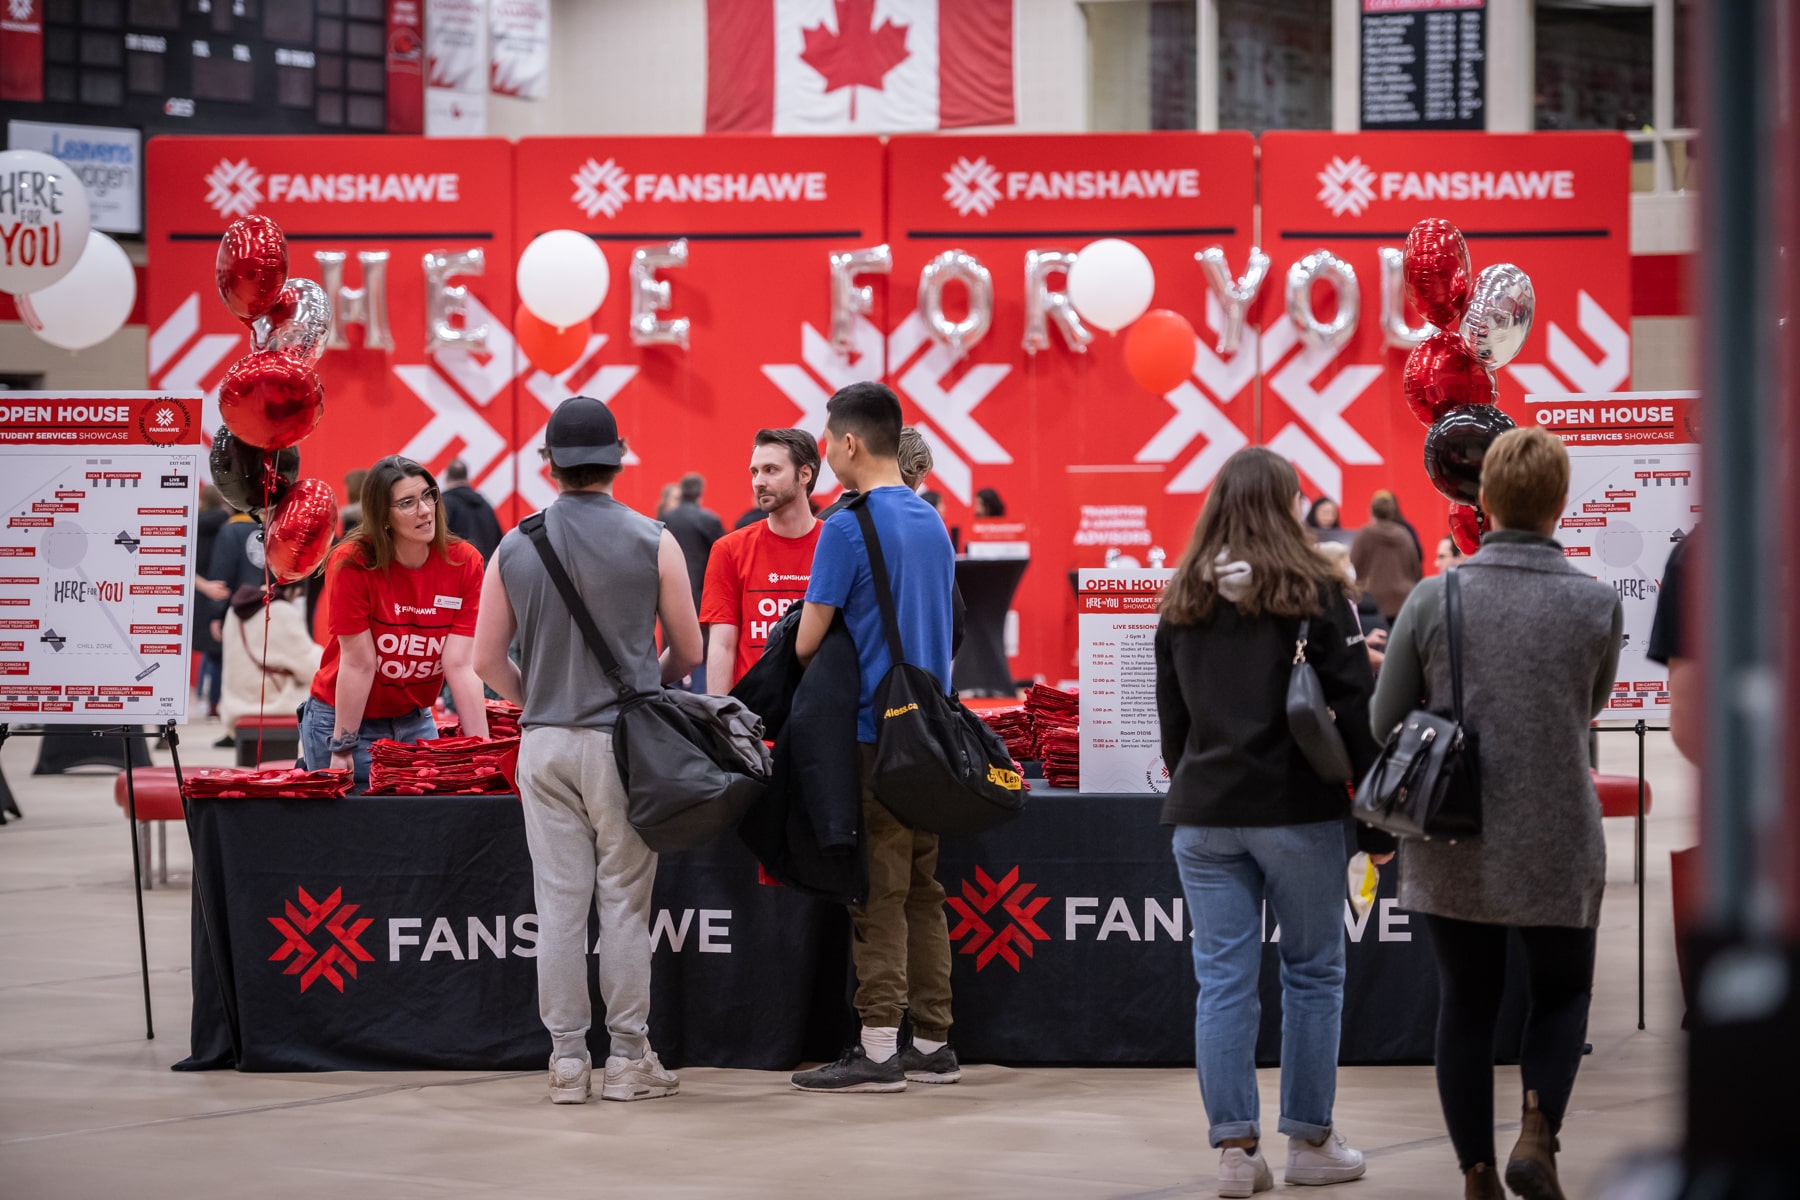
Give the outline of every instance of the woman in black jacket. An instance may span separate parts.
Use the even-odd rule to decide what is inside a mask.
[[[1349,808],[1346,786],[1321,780],[1289,733],[1284,701],[1303,619],[1310,623],[1303,653],[1316,671],[1359,774],[1378,753],[1366,719],[1373,680],[1347,579],[1314,548],[1299,518],[1299,481],[1290,463],[1264,448],[1239,450],[1223,465],[1165,595],[1155,641],[1161,742],[1172,780],[1161,820],[1175,827],[1173,847],[1194,927],[1194,959],[1200,989],[1196,1015],[1196,1057],[1211,1146],[1222,1147],[1218,1194],[1244,1198],[1273,1186],[1270,1168],[1260,1152],[1254,1049],[1259,1021],[1258,987],[1267,903],[1271,930],[1278,925],[1283,993],[1281,1132],[1288,1135],[1287,1183],[1316,1185],[1348,1181],[1364,1174],[1363,1158],[1332,1127],[1344,969],[1344,922]]]

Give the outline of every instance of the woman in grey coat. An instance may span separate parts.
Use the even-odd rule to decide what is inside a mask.
[[[1477,553],[1458,566],[1465,719],[1478,744],[1484,830],[1475,838],[1403,842],[1399,858],[1401,906],[1426,915],[1441,990],[1435,1048],[1437,1081],[1447,1126],[1465,1176],[1465,1197],[1489,1200],[1505,1196],[1495,1170],[1492,1047],[1505,970],[1508,929],[1519,929],[1526,952],[1532,1002],[1520,1052],[1525,1121],[1505,1171],[1507,1183],[1523,1197],[1562,1199],[1555,1171],[1556,1136],[1571,1094],[1585,1038],[1605,869],[1601,816],[1588,765],[1587,727],[1608,701],[1617,664],[1623,613],[1614,590],[1569,564],[1552,535],[1566,503],[1570,467],[1562,442],[1540,429],[1517,429],[1498,437],[1483,462],[1481,501],[1492,528]],[[1395,621],[1371,710],[1373,730],[1382,740],[1415,706],[1447,714],[1452,704],[1440,574],[1416,587]]]

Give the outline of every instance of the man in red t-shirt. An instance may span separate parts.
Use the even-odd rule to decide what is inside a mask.
[[[819,473],[820,457],[815,436],[801,429],[765,429],[757,432],[750,467],[755,502],[767,518],[732,532],[714,544],[706,572],[699,618],[708,635],[706,679],[708,693],[725,696],[762,655],[771,628],[792,605],[804,599],[821,526],[814,516],[809,498]]]

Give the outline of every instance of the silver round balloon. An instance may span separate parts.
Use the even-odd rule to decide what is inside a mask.
[[[1327,250],[1321,249],[1302,258],[1289,269],[1286,277],[1285,296],[1287,313],[1296,326],[1302,339],[1310,346],[1338,351],[1355,333],[1360,315],[1360,292],[1356,274],[1351,266]],[[1313,284],[1320,279],[1331,281],[1337,296],[1337,310],[1331,322],[1320,321],[1314,311],[1312,301]]]
[[[304,277],[287,282],[275,308],[271,313],[256,319],[252,324],[252,341],[255,349],[279,351],[303,363],[318,361],[326,349],[331,327],[331,310],[326,294],[320,284]],[[271,320],[276,313],[284,318],[278,322]]]
[[[1530,331],[1535,309],[1534,291],[1529,276],[1514,264],[1501,263],[1488,266],[1479,273],[1459,329],[1462,339],[1480,363],[1491,370],[1504,366],[1519,353]]]

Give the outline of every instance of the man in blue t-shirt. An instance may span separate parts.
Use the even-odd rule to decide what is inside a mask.
[[[858,514],[846,509],[831,516],[821,530],[796,643],[801,663],[810,662],[840,610],[857,649],[861,678],[857,733],[862,757],[864,838],[869,877],[868,901],[851,909],[861,1040],[837,1062],[792,1076],[800,1090],[831,1092],[903,1092],[908,1081],[954,1084],[961,1074],[947,1040],[951,1017],[951,961],[942,886],[935,878],[939,839],[904,825],[875,798],[871,785],[876,727],[873,703],[876,690],[893,665]],[[942,683],[951,677],[954,555],[944,524],[934,509],[905,486],[897,457],[902,426],[902,408],[892,390],[877,382],[862,382],[843,388],[830,399],[823,443],[826,459],[844,487],[860,491],[875,526],[892,588],[904,660],[930,672]],[[904,1046],[897,1044],[901,1019],[910,1014],[913,1038]]]

